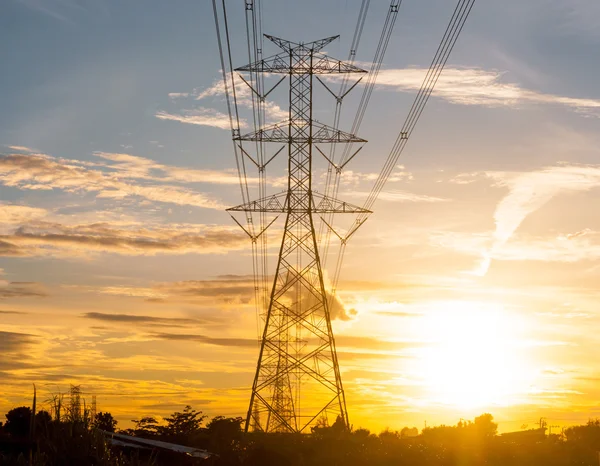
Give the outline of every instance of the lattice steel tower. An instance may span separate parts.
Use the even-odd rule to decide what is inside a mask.
[[[366,142],[365,140],[313,120],[313,75],[324,74],[365,73],[360,69],[319,52],[339,36],[308,43],[296,43],[265,35],[284,51],[279,54],[242,67],[235,71],[258,73],[279,73],[289,76],[289,119],[245,135],[233,134],[236,141],[275,142],[288,144],[288,183],[286,191],[235,207],[228,211],[285,214],[285,225],[263,332],[259,357],[246,422],[246,430],[252,429],[273,432],[303,432],[316,424],[339,419],[348,427],[345,397],[338,364],[327,296],[319,254],[315,223],[324,215],[339,213],[364,214],[368,211],[313,191],[313,147],[325,155],[315,144]]]

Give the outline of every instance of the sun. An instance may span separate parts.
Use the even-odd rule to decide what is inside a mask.
[[[528,390],[530,373],[527,359],[519,346],[518,341],[524,330],[524,320],[518,316],[507,312],[501,306],[485,303],[462,301],[438,301],[430,304],[422,317],[417,323],[418,333],[425,343],[417,352],[415,370],[429,402],[467,409],[496,405],[513,405],[518,395]]]

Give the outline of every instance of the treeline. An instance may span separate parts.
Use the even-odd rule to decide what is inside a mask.
[[[378,434],[360,428],[347,431],[339,421],[330,426],[322,424],[314,428],[311,434],[267,434],[259,432],[243,433],[242,419],[219,416],[210,419],[201,412],[188,406],[179,412],[175,412],[161,423],[151,416],[133,420],[134,427],[122,431],[110,413],[102,412],[93,417],[53,419],[45,410],[33,415],[28,407],[15,408],[5,415],[6,421],[0,427],[0,465],[79,466],[91,465],[106,466],[149,466],[199,464],[225,466],[389,466],[393,465],[422,466],[527,466],[542,465],[553,466],[598,466],[600,446],[600,420],[590,420],[587,424],[566,429],[561,434],[545,435],[545,429],[535,429],[508,435],[497,435],[497,425],[490,414],[484,414],[471,421],[462,421],[455,425],[425,428],[420,432],[415,428],[406,428],[399,431],[387,430]],[[159,440],[204,449],[215,454],[208,460],[195,459],[171,453],[148,450],[135,450],[109,445],[102,431],[117,432],[138,437]]]

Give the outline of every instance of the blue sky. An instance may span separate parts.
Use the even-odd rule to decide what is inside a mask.
[[[2,271],[0,328],[9,343],[0,363],[11,389],[0,397],[0,409],[26,402],[22,392],[35,380],[49,393],[79,382],[99,394],[99,401],[123,422],[141,413],[164,415],[186,400],[213,414],[243,414],[256,355],[245,339],[255,338],[256,320],[248,294],[251,260],[247,242],[223,209],[241,203],[229,134],[219,118],[227,110],[219,86],[220,72],[211,1],[143,1],[7,0],[0,18],[0,103],[0,218],[3,222],[0,266]],[[339,291],[347,308],[357,310],[352,319],[335,322],[349,394],[350,416],[374,429],[385,427],[387,412],[397,413],[396,426],[454,421],[468,408],[434,391],[435,378],[417,372],[413,364],[424,358],[436,368],[433,354],[419,349],[428,339],[427,326],[446,310],[466,320],[477,306],[493,317],[480,325],[524,321],[522,336],[501,335],[498,344],[526,352],[536,380],[517,380],[515,388],[467,409],[497,411],[505,422],[517,422],[516,410],[558,417],[568,410],[587,420],[600,393],[588,380],[596,376],[591,330],[600,320],[594,305],[600,258],[600,223],[594,218],[600,183],[599,147],[600,89],[597,85],[600,5],[596,0],[477,2],[430,102],[372,217],[351,242]],[[365,198],[392,145],[456,4],[450,0],[403,1],[376,91],[359,134],[370,141],[342,181],[340,196],[358,205]],[[336,58],[346,58],[360,4],[359,0],[263,2],[263,32],[297,41],[341,34],[326,50]],[[373,0],[356,60],[369,67],[389,2]],[[243,2],[229,2],[235,66],[246,64]],[[326,122],[334,104],[323,91],[317,93],[316,112]],[[341,129],[349,128],[361,87],[348,101]],[[272,118],[286,105],[284,90],[273,93]],[[360,401],[385,387],[387,401],[370,405]],[[232,347],[205,338],[239,338]],[[282,190],[275,171],[270,192]],[[31,363],[24,368],[14,365],[25,354]],[[75,353],[73,364],[55,363]],[[126,403],[113,394],[120,390],[127,393]],[[381,356],[364,365],[367,353]],[[438,349],[449,342],[440,334]]]

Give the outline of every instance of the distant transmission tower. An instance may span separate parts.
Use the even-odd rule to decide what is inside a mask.
[[[92,395],[92,399],[90,411],[90,419],[92,424],[96,422],[97,408],[97,399],[96,395]]]
[[[70,385],[70,402],[69,411],[70,417],[72,422],[79,422],[82,420],[81,399],[81,385]]]
[[[234,141],[273,142],[286,144],[288,149],[288,182],[286,191],[243,204],[227,210],[233,212],[285,214],[285,225],[262,338],[259,358],[246,420],[246,428],[271,432],[303,432],[324,419],[339,419],[348,427],[346,404],[332,330],[329,305],[319,254],[315,223],[325,215],[341,213],[367,214],[369,211],[313,191],[313,147],[328,158],[315,144],[367,142],[355,136],[313,120],[313,76],[321,74],[325,75],[366,72],[350,64],[334,59],[320,51],[338,36],[308,43],[296,43],[265,35],[284,51],[272,57],[241,67],[235,71],[255,73],[277,73],[289,75],[289,119],[277,124],[266,126],[246,135],[234,134]]]

